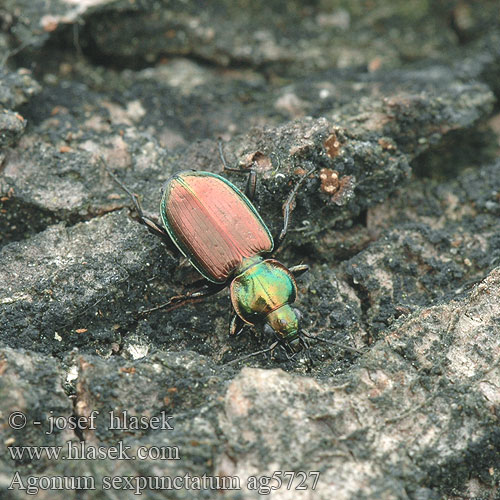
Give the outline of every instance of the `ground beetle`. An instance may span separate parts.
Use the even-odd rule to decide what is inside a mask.
[[[230,285],[231,300],[236,313],[231,322],[231,334],[238,332],[246,325],[263,326],[265,334],[274,334],[277,340],[269,350],[278,344],[293,353],[299,352],[306,344],[304,337],[313,338],[299,329],[300,312],[291,305],[296,300],[297,288],[295,277],[309,269],[306,265],[293,266],[289,269],[276,260],[267,257],[279,247],[286,235],[293,203],[300,185],[315,167],[304,174],[297,183],[283,206],[284,224],[279,235],[275,240],[250,200],[255,193],[256,175],[254,171],[250,171],[245,195],[227,179],[214,173],[197,171],[185,171],[172,175],[164,185],[160,211],[163,228],[152,216],[146,216],[137,197],[107,169],[114,180],[132,198],[141,222],[153,233],[174,244],[204,278],[204,285],[196,291],[172,298],[166,303],[151,309],[147,312],[191,301],[215,294]],[[219,152],[226,171],[249,172],[245,170],[228,168],[219,141]]]

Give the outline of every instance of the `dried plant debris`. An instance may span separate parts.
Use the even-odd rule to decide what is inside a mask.
[[[354,499],[414,499],[497,498],[500,485],[500,341],[500,117],[500,32],[497,1],[422,2],[307,2],[212,1],[201,9],[193,2],[106,0],[5,0],[0,9],[0,400],[1,429],[0,488],[11,498],[25,498],[25,489],[7,489],[18,471],[21,478],[90,476],[96,480],[96,490],[79,488],[78,498],[102,498],[102,494],[137,496],[127,486],[139,487],[146,498],[213,499],[214,489],[155,489],[155,477],[234,478],[242,487],[222,492],[228,499],[249,500],[267,494],[265,477],[303,470],[309,490],[273,490],[275,498]],[[283,228],[283,204],[299,181],[288,232],[275,257],[284,264],[310,267],[296,279],[302,329],[310,334],[309,349],[288,358],[280,348],[248,357],[271,346],[269,338],[257,328],[230,337],[231,305],[227,292],[171,310],[146,311],[199,286],[197,273],[186,259],[140,224],[129,197],[112,180],[109,169],[137,195],[148,217],[157,220],[162,186],[173,173],[192,169],[218,173],[245,191],[249,171],[257,173],[253,203],[274,236]],[[156,450],[167,455],[130,460],[87,456],[80,460],[12,458],[10,448],[23,445],[111,449]],[[47,422],[50,415],[83,425],[62,427],[48,434],[32,422]],[[7,418],[20,411],[29,423],[15,430]],[[75,492],[40,489],[39,494],[62,500]],[[104,478],[118,478],[113,491],[102,489]],[[225,172],[219,155],[219,139],[228,168]],[[110,412],[121,425],[110,427]]]

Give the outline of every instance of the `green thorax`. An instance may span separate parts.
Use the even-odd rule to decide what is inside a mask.
[[[298,320],[294,310],[288,305],[295,301],[297,289],[294,277],[288,269],[277,261],[272,259],[264,260],[260,257],[256,256],[243,261],[231,285],[231,299],[235,310],[242,320],[250,324],[268,323],[278,335],[281,338],[289,339],[297,335],[298,327]]]

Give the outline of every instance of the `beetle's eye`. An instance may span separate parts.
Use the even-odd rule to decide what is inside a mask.
[[[295,308],[293,308],[293,310],[298,320],[302,319],[302,314],[299,309]]]

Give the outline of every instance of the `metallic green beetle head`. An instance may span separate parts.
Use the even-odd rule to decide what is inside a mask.
[[[299,329],[299,318],[298,311],[287,304],[286,304],[268,314],[265,320],[265,324],[264,329],[268,334],[273,333],[281,343],[290,347],[295,352],[302,350],[302,344],[300,340]]]

